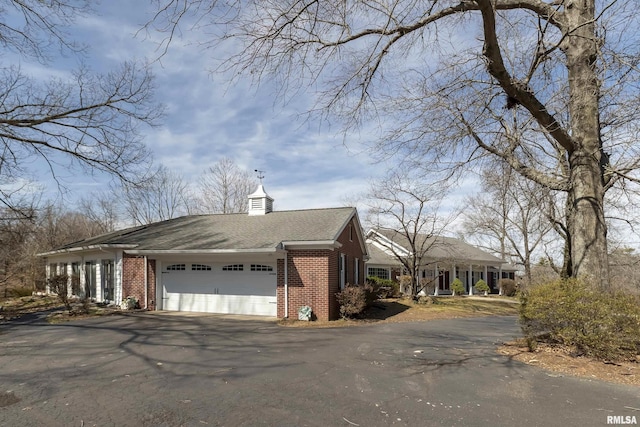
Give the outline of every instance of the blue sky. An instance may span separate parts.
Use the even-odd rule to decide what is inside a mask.
[[[364,134],[343,137],[339,129],[304,120],[304,114],[313,104],[313,94],[300,94],[284,105],[275,95],[275,88],[268,83],[257,88],[242,80],[230,86],[226,75],[211,73],[215,52],[203,50],[198,43],[203,34],[186,31],[181,39],[174,40],[167,54],[153,64],[157,99],[167,107],[161,127],[144,129],[145,141],[153,153],[155,161],[183,175],[187,181],[195,182],[200,173],[223,157],[229,157],[246,170],[265,170],[264,187],[274,199],[276,209],[316,208],[342,205],[344,198],[366,190],[369,179],[384,172],[384,165],[374,165],[359,141],[368,139]],[[98,13],[78,19],[73,31],[74,37],[89,46],[85,62],[96,71],[105,72],[116,67],[125,60],[151,60],[158,57],[157,43],[162,35],[136,33],[151,16],[150,5],[122,0],[105,2],[98,9]],[[24,64],[22,69],[33,75],[63,74],[77,66],[77,58],[58,59],[53,65]],[[108,179],[101,176],[82,176],[74,171],[74,175],[67,177],[71,195],[100,188]]]

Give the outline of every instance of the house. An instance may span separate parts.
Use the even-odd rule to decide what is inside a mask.
[[[355,207],[280,211],[273,211],[273,200],[260,185],[255,193],[249,195],[248,213],[187,216],[122,230],[72,243],[40,255],[46,257],[47,278],[57,274],[67,274],[75,285],[75,293],[88,296],[99,302],[118,303],[127,297],[135,297],[143,309],[276,316],[280,318],[296,317],[301,306],[310,306],[315,316],[322,321],[339,318],[339,307],[334,295],[348,283],[363,283],[367,253],[362,229]]]
[[[434,289],[434,295],[451,294],[451,284],[455,278],[459,278],[465,286],[466,292],[470,295],[474,293],[474,287],[478,280],[483,279],[494,292],[498,292],[498,281],[501,277],[514,279],[517,269],[503,260],[461,240],[449,237],[418,235],[415,240],[417,248],[422,248],[423,257],[420,263],[419,276],[422,282],[436,282]],[[370,230],[366,235],[366,241],[369,258],[366,265],[368,277],[373,276],[385,279],[396,280],[405,270],[397,256],[408,259],[413,255],[406,236],[399,232],[386,230]],[[400,289],[404,293],[410,293],[411,289]]]

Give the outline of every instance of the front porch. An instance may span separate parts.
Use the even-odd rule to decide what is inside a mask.
[[[423,288],[419,293],[423,295],[448,295],[452,294],[452,283],[457,277],[461,280],[465,287],[465,294],[472,295],[480,293],[475,288],[475,284],[480,280],[484,280],[490,288],[490,293],[499,293],[499,282],[500,278],[515,279],[515,271],[503,270],[502,265],[489,265],[445,263],[436,263],[432,265],[420,270],[419,274],[420,280],[420,284]],[[436,287],[432,284],[436,282]]]

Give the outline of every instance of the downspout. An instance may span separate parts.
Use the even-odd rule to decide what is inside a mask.
[[[144,301],[145,299],[144,305],[144,309],[147,310],[148,308],[148,262],[146,254],[143,258],[144,260]]]
[[[285,249],[284,268],[284,301],[285,305],[284,310],[284,318],[288,318],[289,317],[288,310],[288,251],[287,253]],[[283,244],[283,248],[284,250],[284,246]]]

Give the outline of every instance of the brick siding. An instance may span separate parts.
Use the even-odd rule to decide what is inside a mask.
[[[327,249],[289,250],[287,256],[289,306],[288,311],[289,318],[297,319],[298,311],[302,306],[307,305],[312,308],[314,316],[319,320],[336,320],[339,316],[339,308],[335,294],[340,291],[339,262],[341,254],[346,254],[347,283],[355,283],[355,258],[358,258],[359,282],[364,283],[364,256],[358,234],[356,230],[357,224],[352,220],[338,237],[338,241],[342,244],[341,248],[334,250]],[[284,260],[278,260],[277,269],[277,316],[281,318],[285,316],[284,304]],[[353,227],[351,241],[349,227]]]
[[[135,297],[139,302],[141,308],[145,308],[145,294],[144,263],[145,257],[130,255],[125,253],[123,258],[122,289],[124,298],[131,296]],[[148,300],[147,307],[150,310],[155,310],[156,305],[155,300],[155,260],[147,260],[147,285],[148,283],[147,296]]]
[[[310,250],[290,250],[287,255],[288,293],[288,313],[290,318],[297,318],[300,307],[307,305],[312,308],[314,316],[320,320],[329,320],[330,316],[329,309],[329,259],[335,253],[327,249],[314,249]],[[284,317],[284,260],[278,260],[278,284],[277,289],[278,311],[278,317]]]

